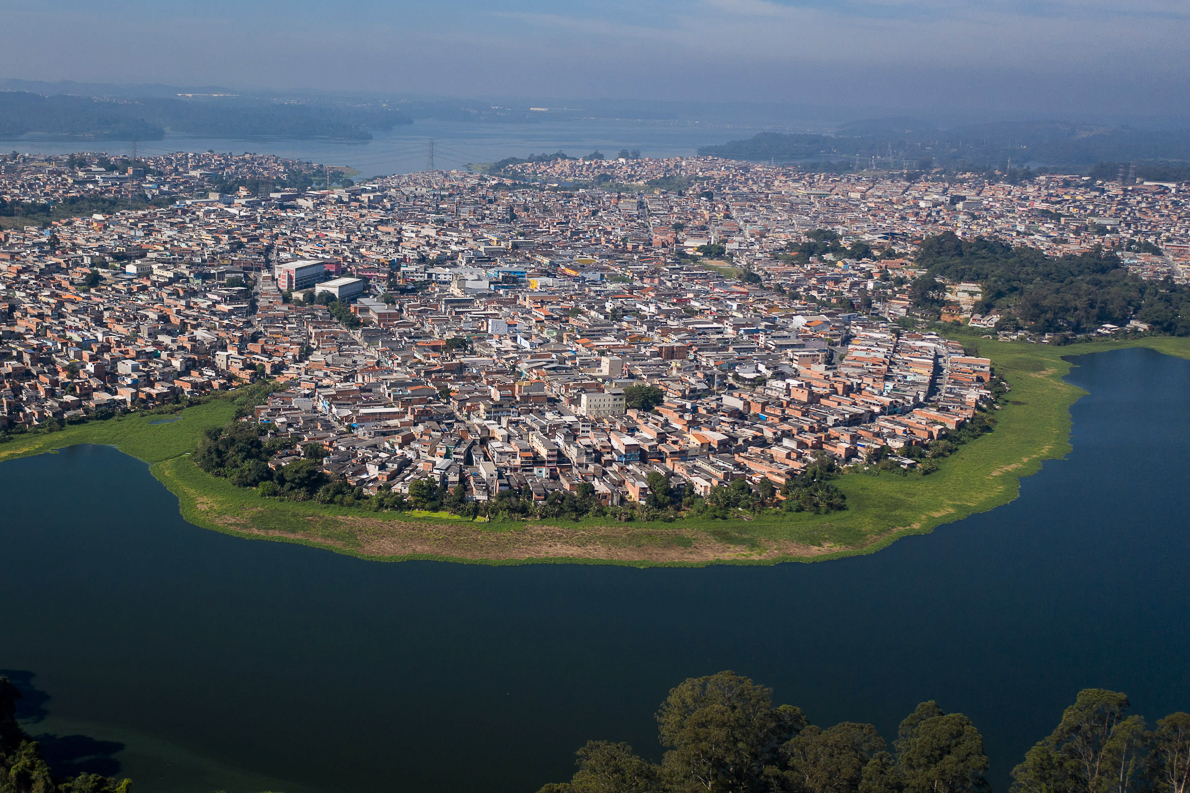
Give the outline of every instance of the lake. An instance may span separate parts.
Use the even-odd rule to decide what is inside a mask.
[[[815,564],[642,570],[613,567],[548,565],[493,567],[436,563],[379,564],[299,546],[239,539],[199,529],[179,518],[176,500],[135,460],[102,446],[1,463],[0,669],[13,670],[31,694],[22,713],[27,731],[42,735],[60,766],[130,775],[139,793],[392,791],[534,791],[545,782],[569,778],[575,749],[590,738],[624,740],[659,758],[653,715],[669,688],[686,678],[730,668],[773,687],[778,701],[799,705],[816,724],[870,720],[891,738],[899,721],[925,698],[970,716],[985,736],[995,790],[1007,790],[1008,773],[1029,746],[1048,733],[1081,687],[1100,686],[1125,691],[1149,721],[1190,706],[1190,578],[1185,573],[1190,551],[1190,362],[1134,348],[1080,358],[1069,379],[1091,393],[1074,406],[1073,454],[1023,481],[1021,497],[1010,505],[901,541],[871,556]]]
[[[795,127],[718,119],[707,121],[584,119],[580,121],[545,121],[534,124],[449,122],[420,118],[414,125],[397,126],[388,131],[374,131],[372,141],[346,142],[326,140],[220,139],[168,133],[163,140],[138,143],[137,156],[153,156],[181,151],[253,152],[336,166],[349,166],[361,171],[361,178],[426,170],[428,163],[428,143],[434,140],[434,166],[441,170],[460,169],[470,163],[491,163],[507,157],[563,151],[572,156],[584,156],[598,149],[610,158],[623,149],[638,149],[645,157],[695,156],[698,147],[751,137],[761,131],[802,131],[820,128],[828,122],[809,120]],[[0,149],[39,154],[65,154],[86,150],[128,155],[132,144],[119,141],[68,141],[26,137],[0,141]]]

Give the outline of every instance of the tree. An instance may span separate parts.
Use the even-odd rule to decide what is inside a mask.
[[[625,403],[628,408],[648,411],[665,401],[665,392],[660,388],[655,386],[639,385],[633,385],[624,389]]]
[[[1190,714],[1183,712],[1177,712],[1158,721],[1156,730],[1146,736],[1151,749],[1149,774],[1156,790],[1162,793],[1187,793],[1190,789]]]
[[[759,791],[781,761],[780,749],[807,725],[800,709],[786,705],[773,707],[771,690],[733,672],[725,671],[711,676],[688,680],[672,690],[657,715],[661,743],[668,748],[661,765],[664,775],[674,793],[686,791]]]
[[[311,498],[322,487],[327,483],[328,477],[320,468],[318,462],[311,460],[303,459],[289,463],[281,468],[276,472],[275,479],[283,492],[300,500]]]
[[[303,459],[321,461],[326,455],[326,448],[320,443],[314,442],[303,445]]]
[[[239,467],[229,478],[233,485],[246,488],[255,487],[264,482],[271,482],[273,478],[273,472],[263,460],[254,459]]]
[[[899,793],[903,790],[904,786],[896,766],[896,761],[893,755],[886,751],[881,751],[874,754],[864,769],[857,793]]]
[[[824,730],[816,726],[807,727],[784,747],[790,769],[784,774],[797,790],[806,793],[858,793],[864,774],[874,754],[884,750],[885,744],[873,725],[844,722]]]
[[[671,485],[669,476],[656,471],[650,471],[647,478],[649,491],[649,505],[659,509],[667,508],[672,505],[673,499]]]
[[[443,501],[444,506],[453,512],[456,512],[464,507],[467,502],[466,489],[466,485],[461,482],[448,490]]]
[[[445,344],[448,350],[452,352],[456,352],[467,349],[471,343],[467,337],[456,336],[446,339]]]
[[[1126,716],[1130,704],[1124,694],[1101,689],[1085,689],[1079,693],[1074,704],[1067,708],[1057,728],[1028,752],[1024,761],[1013,770],[1013,793],[1123,793],[1135,789],[1141,757],[1143,721],[1139,716]]]
[[[603,741],[591,741],[576,753],[578,770],[569,783],[552,783],[542,788],[538,793],[654,793],[658,788],[660,780],[660,769],[634,754],[631,746],[625,743],[615,743]]]
[[[933,700],[921,704],[900,726],[896,743],[898,769],[903,780],[905,793],[954,793],[986,790],[988,786],[982,775],[988,766],[988,759],[983,748],[982,736],[967,717],[961,714],[945,714]]]
[[[438,486],[432,479],[422,478],[411,481],[409,487],[409,498],[415,508],[424,509],[437,504],[439,499]]]
[[[851,258],[858,259],[871,259],[875,258],[871,246],[867,243],[862,241],[858,241],[852,244],[848,253]]]

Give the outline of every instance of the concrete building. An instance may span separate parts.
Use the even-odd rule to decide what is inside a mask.
[[[356,278],[344,277],[316,284],[315,289],[315,294],[330,293],[338,300],[345,301],[350,301],[364,294],[365,288],[365,283],[362,279]]]
[[[282,292],[295,291],[308,288],[325,280],[327,274],[326,263],[320,260],[297,260],[276,264],[274,271],[278,287]]]
[[[612,389],[605,392],[584,392],[580,397],[578,412],[588,417],[603,417],[624,415],[626,410],[625,398],[622,389]]]

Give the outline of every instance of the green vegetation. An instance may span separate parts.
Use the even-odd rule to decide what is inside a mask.
[[[16,716],[16,704],[21,694],[8,678],[0,676],[0,793],[128,793],[131,786],[131,780],[119,780],[85,772],[73,777],[63,778],[55,775],[42,756],[39,745],[19,727]]]
[[[1010,245],[983,237],[967,242],[948,232],[923,240],[916,263],[929,271],[911,285],[914,306],[923,314],[937,316],[945,301],[938,278],[950,283],[979,282],[984,292],[975,312],[983,314],[996,313],[1007,315],[1002,322],[1006,328],[1022,327],[1032,332],[1091,333],[1105,323],[1124,325],[1134,316],[1158,332],[1183,336],[1190,335],[1190,288],[1168,281],[1158,282],[1146,281],[1128,272],[1113,253],[1097,250],[1078,256],[1050,257],[1035,249]]]
[[[689,189],[698,183],[707,179],[705,177],[678,175],[667,175],[650,180],[645,183],[645,187],[653,189],[658,189],[670,192],[681,193]]]
[[[577,159],[559,151],[552,153],[530,154],[525,158],[508,157],[490,164],[471,166],[480,171],[493,174],[502,174],[511,166],[532,163],[543,163],[561,160],[570,160]]]
[[[634,385],[623,389],[626,404],[626,408],[649,411],[663,403],[665,399],[664,391],[656,386]]]
[[[738,279],[742,274],[746,272],[743,268],[732,266],[725,261],[721,260],[715,261],[708,261],[699,259],[695,259],[695,264],[706,269],[717,273],[722,276],[727,278]]]
[[[830,254],[838,258],[867,259],[875,259],[872,248],[865,242],[857,241],[848,248],[842,244],[837,233],[828,229],[815,229],[807,233],[807,240],[799,244],[791,244],[787,246],[788,253],[780,256],[782,260],[801,264],[808,263],[812,257]]]
[[[357,329],[366,323],[352,311],[349,303],[337,299],[329,292],[322,292],[316,296],[311,292],[307,292],[305,298],[305,305],[320,305],[325,306],[334,318],[347,329]]]
[[[946,712],[933,700],[922,703],[902,721],[891,748],[871,724],[844,722],[825,728],[810,724],[799,707],[773,704],[771,690],[729,670],[688,680],[671,690],[656,715],[660,742],[666,749],[659,766],[646,761],[625,744],[591,740],[576,753],[578,770],[569,782],[546,784],[538,793],[690,793],[712,791],[763,793],[976,793],[990,789],[984,775],[989,765],[980,732],[964,714]],[[1052,734],[1037,744],[1014,770],[1012,793],[1184,793],[1190,783],[1190,714],[1179,711],[1157,721],[1156,729],[1148,730],[1141,716],[1130,714],[1126,695],[1102,689],[1081,690]]]
[[[125,453],[151,463],[158,462],[188,453],[195,449],[206,429],[226,423],[234,417],[237,407],[232,398],[220,398],[195,406],[177,410],[177,421],[158,423],[168,419],[169,413],[137,413],[68,425],[54,431],[29,432],[10,436],[6,442],[0,443],[0,461],[44,453],[78,444],[113,445]]]
[[[54,202],[0,201],[0,220],[12,218],[10,225],[49,225],[52,221],[96,214],[110,214],[126,210],[142,210],[152,207],[171,207],[177,200],[177,196],[158,196],[148,201],[143,195],[135,195],[130,198],[122,198],[103,196],[69,196]]]

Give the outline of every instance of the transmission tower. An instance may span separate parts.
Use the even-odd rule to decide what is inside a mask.
[[[428,148],[427,169],[430,173],[435,171],[434,154],[434,139],[430,139],[428,142]]]
[[[136,165],[137,151],[137,140],[131,141],[131,157],[127,175],[128,181],[128,205],[130,210],[132,209],[133,197],[133,176]]]

